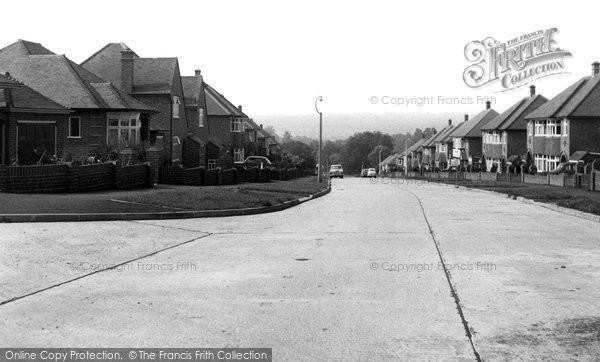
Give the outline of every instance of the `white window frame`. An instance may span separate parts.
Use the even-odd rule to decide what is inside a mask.
[[[562,120],[562,130],[561,128],[562,133],[562,137],[567,137],[568,135],[568,121],[566,118]]]
[[[177,96],[173,96],[172,105],[172,117],[177,119],[180,118],[180,106],[181,102],[179,97]]]
[[[68,128],[68,134],[67,138],[76,139],[80,139],[82,138],[81,131],[81,121],[82,123],[81,117],[75,116],[73,117],[69,117]],[[79,121],[79,125],[78,136],[73,136],[71,133],[72,128],[71,126],[71,122],[75,119],[76,119]]]
[[[239,132],[243,132],[244,130],[243,124],[241,118],[233,118],[231,121],[231,132],[237,133]]]
[[[545,136],[546,130],[546,125],[545,121],[541,120],[536,120],[535,123],[535,136]]]
[[[244,148],[235,148],[234,151],[234,163],[243,163],[245,159],[244,156]]]
[[[139,113],[129,113],[125,112],[121,113],[107,113],[107,119],[106,144],[109,144],[109,135],[111,130],[117,130],[117,144],[119,145],[123,143],[130,145],[139,143],[141,138],[140,134],[141,126],[141,122],[139,118]],[[122,140],[121,136],[122,130],[127,130],[127,141]],[[111,125],[111,121],[117,121],[117,126]],[[132,141],[132,130],[135,130],[135,136]],[[125,121],[128,125],[122,125]],[[130,125],[135,122],[134,126]]]
[[[209,170],[213,170],[217,168],[217,160],[215,159],[208,159],[207,164],[207,169]]]
[[[534,122],[528,122],[528,128],[527,126],[528,132],[528,136],[533,136]]]

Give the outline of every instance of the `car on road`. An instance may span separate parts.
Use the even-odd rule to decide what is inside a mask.
[[[329,174],[330,178],[339,177],[339,178],[343,178],[344,177],[342,165],[340,164],[334,164],[330,166]]]
[[[256,167],[260,169],[269,168],[273,167],[271,162],[267,157],[261,156],[248,156],[241,166],[248,168],[252,167]]]
[[[367,177],[373,178],[371,177],[376,177],[377,175],[375,168],[369,168],[367,172]]]

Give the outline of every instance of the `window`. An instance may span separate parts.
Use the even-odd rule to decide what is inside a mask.
[[[208,159],[208,170],[212,170],[216,169],[216,159]]]
[[[70,117],[69,120],[69,131],[68,138],[81,138],[81,118],[79,117]]]
[[[535,135],[537,136],[541,136],[545,135],[545,121],[537,120],[535,122]]]
[[[556,168],[559,164],[561,159],[557,156],[550,156],[541,154],[537,154],[535,155],[534,156],[535,164],[538,170],[538,172],[544,172],[551,171]]]
[[[503,132],[501,135],[501,143],[505,145],[507,144],[507,132]]]
[[[243,132],[243,125],[241,119],[238,118],[234,118],[231,122],[231,132]]]
[[[126,119],[110,118],[108,119],[107,136],[107,144],[112,145],[128,145],[137,144],[139,141],[140,122],[135,118]]]
[[[172,114],[173,118],[179,118],[180,100],[180,98],[176,96],[174,96],[173,99],[172,110]]]
[[[564,119],[562,122],[562,136],[565,137],[568,135],[567,131],[568,123],[567,119]]]
[[[532,136],[533,134],[533,122],[528,122],[527,128],[528,132],[528,136]]]
[[[234,151],[234,162],[237,163],[243,163],[244,161],[244,149],[242,148],[235,148]]]
[[[199,127],[204,127],[204,109],[200,107],[198,109],[199,123]]]

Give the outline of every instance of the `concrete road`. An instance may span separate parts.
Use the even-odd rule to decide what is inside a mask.
[[[333,191],[327,196],[278,213],[241,217],[168,221],[0,225],[0,345],[8,347],[271,347],[277,361],[328,360],[469,360],[556,359],[593,360],[600,355],[600,245],[599,224],[536,206],[514,201],[498,195],[436,185],[347,178],[333,181]]]

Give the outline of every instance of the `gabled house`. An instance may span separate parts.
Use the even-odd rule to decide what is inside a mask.
[[[504,112],[493,119],[481,128],[482,132],[483,156],[486,160],[486,165],[489,172],[495,164],[495,168],[499,173],[506,168],[510,156],[525,156],[527,151],[527,122],[524,117],[548,101],[544,96],[535,93],[535,85],[530,85],[530,96],[520,100]]]
[[[49,145],[52,138],[56,145],[54,149],[48,149],[49,153],[56,154],[58,158],[78,158],[105,151],[107,146],[134,145],[144,140],[142,129],[147,126],[149,116],[155,112],[152,108],[133,98],[113,85],[73,62],[63,55],[57,55],[39,44],[20,40],[0,50],[0,74],[8,72],[12,78],[71,111],[64,134],[58,132],[58,122],[55,126],[45,120],[31,119],[25,127],[36,134],[44,134],[45,143]]]
[[[465,115],[465,121],[449,135],[453,140],[453,157],[460,156],[460,166],[472,165],[481,161],[482,155],[482,138],[481,127],[486,124],[499,115],[495,110],[491,109],[491,103],[488,101],[485,109],[470,120]]]
[[[436,149],[434,141],[439,134],[437,131],[434,131],[434,134],[424,140],[417,150],[419,162],[418,166],[430,170],[435,166]]]
[[[0,75],[0,164],[8,165],[19,164],[24,165],[40,163],[55,157],[57,151],[64,148],[65,135],[69,132],[67,128],[71,111],[28,87],[5,76]]]
[[[449,167],[449,160],[451,152],[452,146],[451,147],[452,138],[448,136],[454,131],[455,127],[452,123],[452,119],[448,119],[448,126],[441,130],[432,142],[435,148],[435,167],[443,170]]]
[[[221,94],[207,83],[205,83],[205,90],[207,109],[207,118],[212,138],[213,138],[228,151],[233,158],[234,163],[243,162],[247,156],[244,148],[245,142],[245,124],[247,124],[248,116],[243,113],[241,109],[235,106]]]
[[[600,63],[594,62],[592,66],[592,75],[580,79],[556,96],[524,117],[528,121],[527,130],[527,161],[530,165],[534,164],[539,172],[554,170],[560,162],[569,161],[577,151],[600,152]]]
[[[262,124],[259,125],[260,128],[258,132],[258,155],[267,157],[273,162],[279,161],[279,155],[280,151],[278,142],[264,129]]]
[[[188,125],[186,113],[183,86],[177,57],[151,58],[140,57],[124,43],[109,43],[82,63],[82,67],[104,79],[113,83],[125,93],[154,108],[159,112],[150,116],[148,128],[143,130],[150,143],[163,145],[168,159],[172,163],[183,163],[183,143],[188,134]]]
[[[423,152],[424,148],[423,145],[434,137],[435,137],[435,134],[427,138],[422,138],[416,142],[406,150],[405,163],[408,167],[414,169],[419,168],[423,165],[422,159],[423,161]]]

